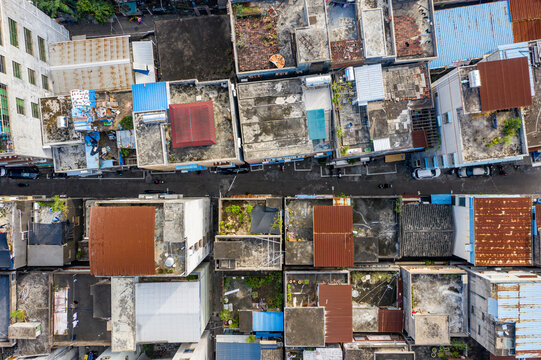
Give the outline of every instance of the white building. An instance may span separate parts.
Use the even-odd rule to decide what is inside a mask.
[[[39,98],[53,95],[53,86],[50,75],[48,44],[69,39],[69,32],[64,28],[34,6],[31,1],[19,0],[0,0],[0,81],[1,119],[0,130],[0,164],[8,161],[25,162],[39,161],[44,158],[51,158],[51,151],[42,147],[39,107]],[[39,159],[27,159],[31,157]]]

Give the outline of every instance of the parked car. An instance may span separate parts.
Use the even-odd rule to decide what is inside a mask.
[[[469,177],[474,176],[488,176],[492,173],[489,166],[480,166],[478,167],[473,167],[459,168],[457,171],[457,176],[461,178]]]
[[[34,167],[7,168],[3,167],[0,170],[0,177],[6,177],[17,179],[36,179],[39,177],[40,173],[38,168]]]
[[[223,174],[235,174],[246,173],[250,171],[250,166],[248,165],[240,165],[242,166],[238,166],[229,168],[219,168],[220,173]]]
[[[175,192],[168,189],[164,190],[144,190],[143,194],[157,194],[164,195],[171,194],[175,194]]]
[[[440,176],[442,171],[438,168],[434,169],[429,169],[415,168],[412,174],[413,178],[419,180],[435,178]]]

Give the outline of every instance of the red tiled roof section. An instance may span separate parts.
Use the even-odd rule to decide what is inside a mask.
[[[89,230],[89,248],[90,268],[93,275],[102,275],[106,276],[117,275],[155,275],[154,245],[155,207],[151,206],[99,206],[91,208]]]
[[[332,285],[320,284],[318,298],[319,306],[325,307],[325,343],[353,342],[353,328],[352,293],[352,285]]]
[[[352,230],[353,232],[353,211],[351,206],[314,206],[313,213],[314,235],[314,267],[352,267],[354,264],[354,248]]]
[[[537,19],[541,18],[541,0],[509,0],[509,4],[511,17],[512,22],[526,20]]]
[[[513,198],[476,198],[474,204],[474,241],[475,265],[496,266],[517,266],[532,265],[532,238],[531,234],[532,220],[532,207],[530,198],[520,197]]]
[[[481,109],[483,112],[528,106],[532,104],[532,100],[529,75],[528,60],[525,56],[518,58],[481,62],[477,64],[481,79],[481,87],[479,88],[481,101]]]
[[[403,333],[403,310],[398,310],[378,309],[378,331],[386,333]]]
[[[534,40],[541,39],[541,19],[537,19],[533,20],[530,20],[515,22],[512,25],[514,42],[517,43],[529,41]]]
[[[180,104],[169,105],[172,131],[172,136],[173,148],[196,146],[200,146],[216,144],[214,115],[213,110],[213,101],[203,102]]]

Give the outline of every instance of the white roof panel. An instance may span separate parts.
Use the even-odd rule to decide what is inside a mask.
[[[374,148],[374,152],[381,151],[383,151],[391,149],[390,139],[388,138],[384,138],[380,139],[374,139],[373,142]]]
[[[190,281],[184,282],[136,283],[136,339],[138,343],[163,342],[179,343],[184,342],[198,342],[203,331],[203,326],[201,325],[200,306],[199,282]]]
[[[152,41],[133,41],[132,44],[132,48],[133,60],[134,64],[141,65],[146,65],[149,71],[148,76],[140,72],[135,72],[135,82],[138,84],[155,82],[156,80],[154,62],[154,57],[153,46]]]
[[[381,64],[376,64],[372,65],[366,65],[354,68],[357,97],[357,101],[359,105],[366,105],[368,102],[373,101],[383,100],[385,96],[383,81],[382,69]]]

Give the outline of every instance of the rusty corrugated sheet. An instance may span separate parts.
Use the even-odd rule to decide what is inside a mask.
[[[314,235],[314,266],[319,267],[349,267],[353,266],[354,256],[354,249],[352,233],[353,229],[353,215],[352,206],[314,206],[313,213]]]
[[[314,267],[354,267],[354,243],[352,234],[345,234],[314,234]]]
[[[541,18],[541,0],[509,0],[509,4],[511,15],[511,19],[513,22],[516,21],[528,20]]]
[[[501,60],[481,62],[477,64],[481,79],[481,87],[479,88],[481,103],[481,109],[483,112],[528,106],[532,104],[532,100],[528,64],[528,59],[524,57]]]
[[[536,20],[531,20],[516,22],[512,24],[514,42],[517,43],[529,41],[534,40],[541,39],[541,19],[534,19]]]
[[[353,323],[352,319],[353,315],[352,306],[352,285],[332,285],[320,284],[318,298],[319,306],[325,307],[325,343],[352,342],[353,338]]]
[[[426,132],[425,130],[412,130],[412,134],[413,146],[415,148],[424,148],[428,147],[428,142]]]
[[[95,275],[155,275],[154,245],[155,206],[101,206],[91,208],[89,232],[89,253],[91,273]]]
[[[475,265],[498,266],[516,266],[532,264],[532,237],[531,233],[532,219],[532,210],[531,199],[526,197],[502,198],[475,198],[474,209]]]
[[[313,215],[314,233],[352,233],[353,227],[353,213],[352,206],[314,206],[313,211]]]
[[[379,309],[378,314],[378,331],[388,333],[402,333],[403,329],[403,310],[399,310]]]

